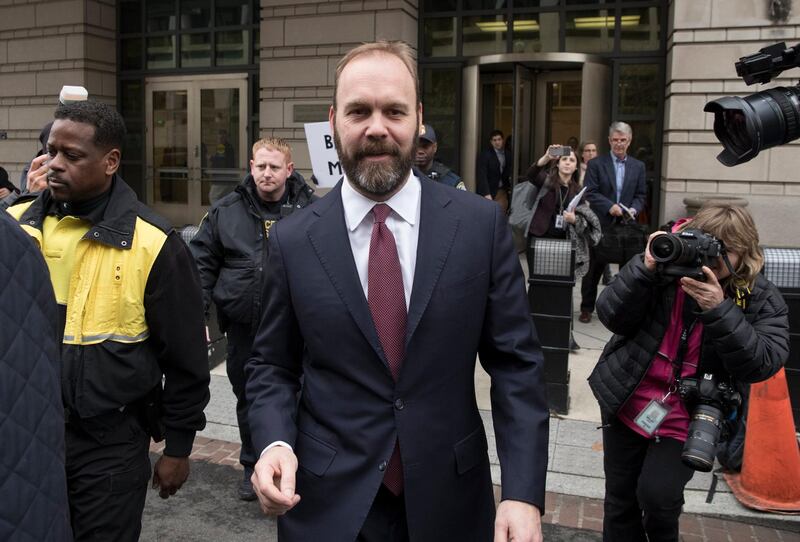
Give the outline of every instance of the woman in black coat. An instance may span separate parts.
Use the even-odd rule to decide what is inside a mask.
[[[652,234],[645,253],[632,259],[601,294],[597,304],[599,319],[614,333],[588,381],[600,405],[603,420],[604,466],[606,480],[604,541],[677,541],[684,488],[695,472],[681,458],[692,417],[698,401],[682,400],[677,390],[695,378],[720,383],[746,396],[750,383],[763,381],[776,373],[788,357],[788,309],[776,287],[759,273],[763,263],[756,227],[749,213],[744,208],[722,204],[705,205],[692,220],[677,224],[673,231],[707,233],[723,243],[723,256],[711,258],[701,270],[703,280],[697,280],[658,265],[650,251],[655,244],[657,253],[669,252],[662,231]],[[727,401],[718,405],[721,417],[736,417],[742,410]],[[709,446],[707,460],[713,461],[713,446]],[[695,458],[695,469],[703,463]]]

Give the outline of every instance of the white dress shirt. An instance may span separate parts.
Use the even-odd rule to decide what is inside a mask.
[[[416,261],[419,232],[419,219],[421,203],[421,189],[420,180],[411,172],[404,186],[385,203],[393,209],[386,220],[386,225],[394,237],[401,268],[407,311],[410,304],[411,290],[413,283]],[[341,192],[342,200],[351,248],[364,294],[368,299],[368,270],[369,250],[374,219],[371,210],[378,202],[371,200],[355,190],[345,176]]]
[[[385,223],[394,236],[400,262],[407,312],[409,308],[415,269],[419,234],[419,222],[421,203],[421,185],[419,179],[410,171],[407,181],[401,189],[386,202],[392,209]],[[378,202],[371,200],[355,190],[346,176],[342,185],[341,194],[349,240],[364,295],[368,300],[368,271],[369,251],[374,218],[370,211]],[[270,444],[261,452],[260,457],[270,449],[276,446],[292,447],[284,441],[277,441]]]

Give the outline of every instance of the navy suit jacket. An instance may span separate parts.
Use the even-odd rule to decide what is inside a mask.
[[[278,521],[281,541],[355,541],[383,479],[383,468],[399,438],[404,474],[408,525],[411,540],[491,540],[495,511],[486,436],[476,402],[474,379],[476,353],[492,379],[492,413],[502,474],[503,498],[530,502],[543,510],[549,421],[543,379],[543,361],[527,304],[523,275],[507,223],[495,204],[475,195],[433,182],[416,172],[422,186],[417,260],[407,323],[406,355],[397,384],[392,378],[359,280],[346,229],[340,184],[322,199],[276,224],[271,231],[263,317],[246,370],[250,423],[254,448],[259,451],[278,439],[291,444],[298,458],[297,491],[302,501]]]
[[[476,162],[476,193],[483,196],[490,194],[493,198],[496,195],[501,181],[506,189],[511,189],[512,157],[512,153],[505,149],[505,164],[501,171],[500,164],[495,148],[491,147],[484,150],[480,153]]]
[[[584,182],[587,189],[586,198],[590,203],[592,209],[598,217],[603,227],[608,226],[612,221],[612,216],[608,214],[609,210],[616,202],[616,177],[615,166],[609,153],[605,153],[596,157],[588,162]],[[647,191],[645,176],[645,166],[643,162],[628,155],[625,164],[625,174],[620,202],[626,206],[636,209],[637,214],[643,210],[646,203]]]

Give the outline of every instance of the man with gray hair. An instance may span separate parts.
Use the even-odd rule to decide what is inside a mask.
[[[645,179],[645,166],[643,162],[626,154],[632,139],[632,128],[625,122],[613,122],[609,128],[609,137],[610,153],[599,155],[588,163],[584,181],[587,190],[586,197],[605,231],[613,222],[624,218],[635,219],[636,215],[642,211],[646,203],[647,190]],[[608,263],[596,246],[591,251],[590,266],[582,281],[582,297],[579,321],[583,323],[589,323],[594,310],[598,284],[604,268]]]

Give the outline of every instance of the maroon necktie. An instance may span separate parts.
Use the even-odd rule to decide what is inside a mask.
[[[394,237],[384,222],[392,210],[387,204],[378,204],[373,207],[374,223],[371,236],[368,269],[368,303],[376,330],[394,380],[397,381],[405,353],[405,339],[407,316],[404,289],[400,264]],[[403,477],[399,446],[397,442],[385,472],[383,483],[395,496],[403,492]]]

